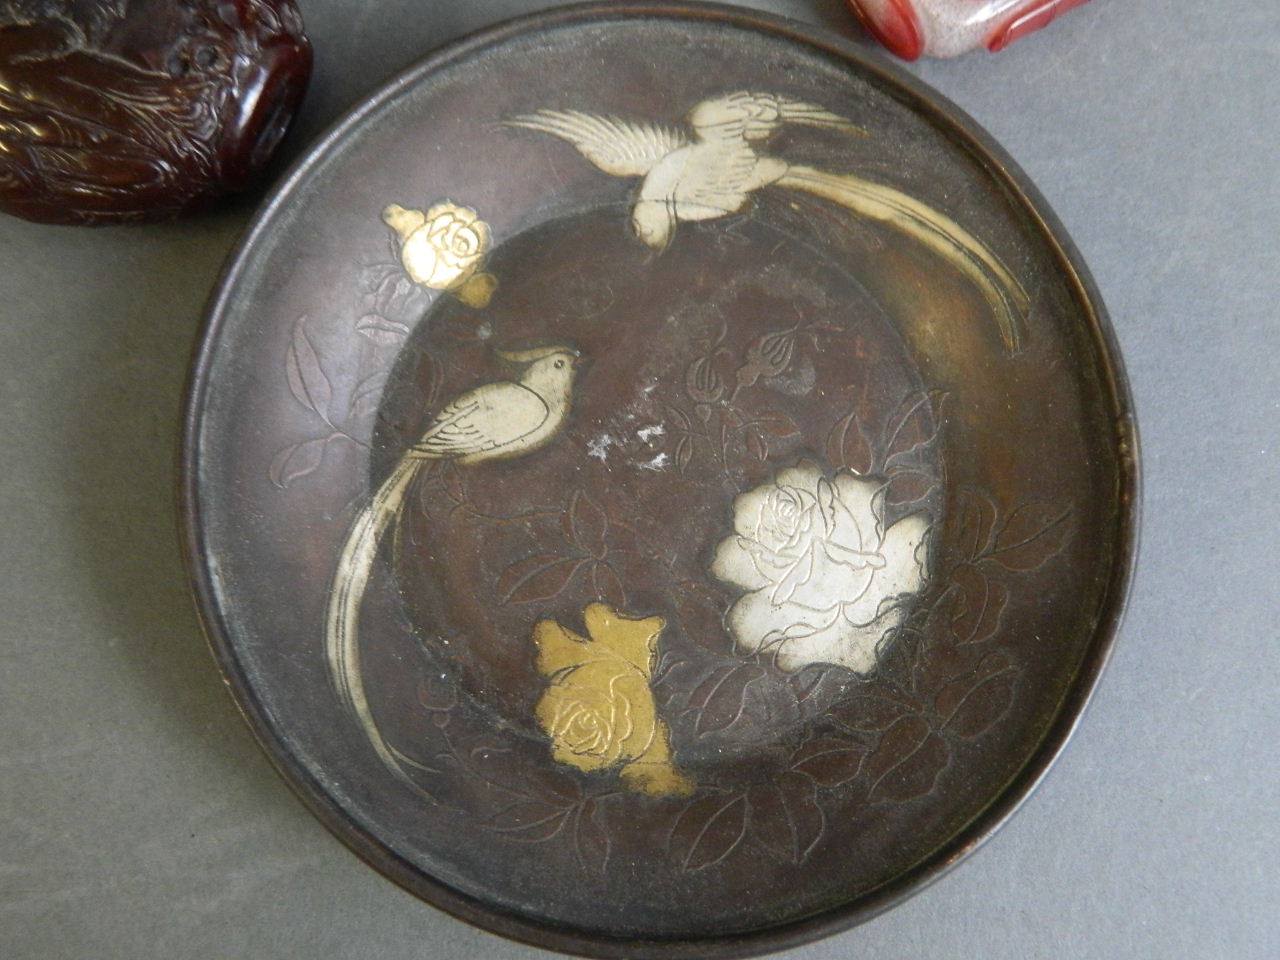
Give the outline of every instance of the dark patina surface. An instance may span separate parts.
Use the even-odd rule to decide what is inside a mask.
[[[1136,476],[1128,400],[1099,302],[1049,214],[999,151],[929,92],[834,42],[775,21],[709,7],[608,5],[503,27],[434,55],[331,135],[283,187],[240,249],[218,294],[193,381],[185,464],[186,531],[196,589],[219,662],[263,745],[318,815],[366,859],[423,898],[493,930],[553,948],[605,956],[729,956],[780,948],[869,917],[949,867],[1014,809],[1065,741],[1105,658],[1131,563]],[[909,235],[802,195],[764,189],[736,214],[679,226],[664,250],[646,248],[628,226],[637,182],[603,174],[565,142],[504,124],[543,108],[679,126],[695,103],[736,90],[771,90],[855,121],[866,135],[787,127],[767,142],[772,156],[890,186],[960,223],[1011,270],[1031,302],[1020,344],[1011,349],[975,286]],[[726,620],[741,592],[710,573],[718,543],[735,535],[734,499],[805,463],[883,484],[882,524],[927,517],[926,576],[866,672],[820,663],[784,670],[770,649],[743,651]],[[562,429],[534,453],[465,467],[438,461],[421,470],[378,554],[360,612],[364,685],[381,733],[404,759],[396,777],[336,697],[325,661],[325,615],[339,553],[358,514],[451,398],[510,376],[494,351],[565,343],[585,357]],[[581,636],[591,603],[662,622],[649,688],[685,789],[630,790],[616,767],[565,764],[540,706],[549,688],[534,624],[550,620]],[[424,210],[443,199],[474,209],[493,231],[484,267],[497,285],[482,306],[408,280],[382,212],[390,203]]]

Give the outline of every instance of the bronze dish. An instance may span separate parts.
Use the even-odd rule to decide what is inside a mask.
[[[842,41],[783,20],[705,4],[612,3],[553,10],[451,44],[390,84],[324,137],[277,190],[232,258],[216,292],[191,383],[183,461],[183,528],[193,583],[217,661],[262,746],[315,814],[366,861],[421,898],[486,929],[547,948],[600,957],[733,957],[789,947],[866,920],[937,877],[993,832],[1042,776],[1076,724],[1110,648],[1134,557],[1137,479],[1134,422],[1114,343],[1095,290],[1047,207],[999,148],[933,91]]]

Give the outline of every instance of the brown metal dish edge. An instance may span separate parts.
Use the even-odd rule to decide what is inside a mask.
[[[184,559],[206,641],[239,710],[272,764],[313,814],[361,859],[417,897],[484,930],[544,949],[592,957],[667,960],[726,960],[793,948],[866,922],[937,880],[995,832],[1034,790],[1077,728],[1112,649],[1130,587],[1137,554],[1140,505],[1138,441],[1131,396],[1113,332],[1099,294],[1075,248],[1042,197],[1009,156],[966,113],[904,71],[850,41],[782,17],[715,4],[631,0],[605,3],[598,0],[534,13],[475,32],[436,50],[391,80],[323,133],[277,184],[226,261],[208,303],[186,383],[177,479],[177,516]],[[213,345],[235,280],[264,228],[298,183],[349,130],[426,75],[480,51],[532,31],[585,22],[638,18],[701,20],[757,30],[846,61],[926,117],[998,180],[1039,228],[1074,287],[1106,377],[1121,464],[1116,558],[1100,619],[1060,711],[1034,753],[996,799],[949,842],[887,884],[839,908],[782,925],[717,939],[644,941],[608,939],[559,928],[499,911],[424,875],[351,820],[346,811],[299,766],[270,725],[227,640],[226,625],[215,607],[200,524],[198,439]]]

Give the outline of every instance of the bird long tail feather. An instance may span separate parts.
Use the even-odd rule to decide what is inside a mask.
[[[383,534],[399,513],[407,491],[426,459],[408,454],[402,459],[354,520],[347,534],[331,584],[325,624],[325,649],[330,678],[340,701],[349,709],[383,762],[402,779],[409,780],[403,768],[404,757],[384,739],[376,723],[364,689],[358,633],[360,608]]]
[[[862,217],[881,221],[917,240],[944,259],[977,286],[992,307],[1005,348],[1011,356],[1021,350],[1024,325],[1030,302],[1025,290],[1004,264],[976,237],[944,214],[896,189],[846,174],[833,174],[801,166],[792,166],[776,185],[807,192],[839,204]]]
[[[782,118],[788,122],[804,124],[812,126],[833,128],[859,135],[867,135],[865,128],[845,118],[816,105],[800,101],[779,100],[779,112]]]

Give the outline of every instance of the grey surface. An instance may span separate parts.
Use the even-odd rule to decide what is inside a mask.
[[[1098,0],[1002,53],[911,67],[991,130],[1037,183],[1081,249],[1108,303],[1136,393],[1145,465],[1144,543],[1129,611],[1111,664],[1073,744],[1026,806],[989,844],[933,887],[863,927],[786,955],[801,960],[848,958],[1269,958],[1280,956],[1280,766],[1276,761],[1280,489],[1280,319],[1277,242],[1280,226],[1280,19],[1270,1]],[[0,797],[0,958],[399,958],[525,960],[548,955],[475,931],[421,904],[361,864],[308,815],[252,743],[206,652],[185,588],[170,506],[174,439],[185,369],[204,298],[250,207],[183,224],[91,231],[0,221]],[[554,4],[514,0],[303,0],[319,67],[292,152],[383,78],[438,43],[516,12]],[[839,0],[751,3],[857,36]]]

